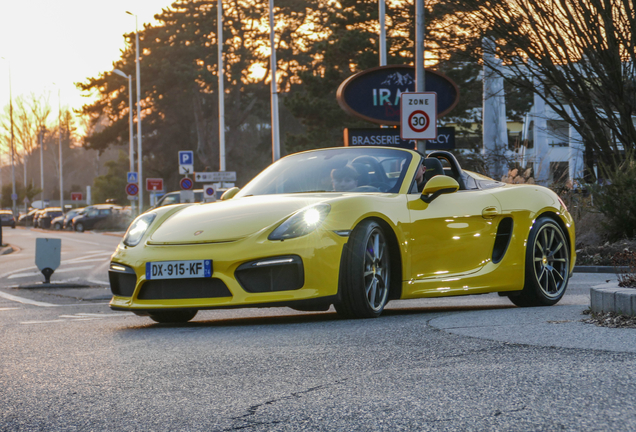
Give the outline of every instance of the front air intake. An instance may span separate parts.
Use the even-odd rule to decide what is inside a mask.
[[[291,255],[289,256],[282,256],[265,258],[245,263],[238,267],[235,273],[236,278],[244,290],[248,292],[255,293],[296,290],[301,288],[304,284],[304,272],[302,260],[298,255]]]
[[[133,294],[137,281],[137,277],[134,270],[127,266],[117,263],[111,263],[109,270],[109,278],[111,290],[114,296],[131,297]]]

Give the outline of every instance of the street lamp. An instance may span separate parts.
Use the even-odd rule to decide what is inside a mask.
[[[10,63],[8,59],[1,57],[2,59],[7,61],[9,70],[9,77],[10,99],[10,132],[11,136],[10,140],[11,154],[12,178],[12,205],[13,213],[16,214],[17,210],[16,204],[17,196],[16,192],[15,175],[15,165],[14,161],[15,157],[14,144],[14,128],[13,115],[12,96],[11,73]]]
[[[138,148],[137,150],[138,166],[139,196],[139,212],[142,213],[143,209],[143,187],[142,162],[143,158],[142,153],[142,140],[141,117],[140,94],[140,68],[139,45],[138,18],[136,14],[126,11],[126,13],[135,17],[136,29],[136,56],[135,60],[136,64],[136,81],[137,103],[137,140]]]
[[[58,131],[59,153],[59,172],[60,194],[60,207],[62,212],[64,212],[63,184],[63,168],[62,145],[62,134],[61,111],[61,98],[60,89],[58,86]]]
[[[116,68],[113,72],[118,75],[128,79],[129,97],[129,168],[130,172],[134,172],[134,154],[133,145],[134,141],[133,134],[133,112],[132,89],[132,75],[128,75]],[[131,201],[131,206],[133,210],[133,215],[135,212],[134,205],[135,207],[134,201]]]

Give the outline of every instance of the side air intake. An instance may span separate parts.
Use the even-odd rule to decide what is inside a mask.
[[[513,228],[513,220],[511,217],[507,217],[502,219],[498,227],[492,257],[492,262],[496,264],[502,260],[506,252],[512,236]]]

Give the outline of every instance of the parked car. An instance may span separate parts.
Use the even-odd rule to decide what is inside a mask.
[[[164,196],[160,198],[158,202],[151,208],[156,208],[168,205],[175,204],[180,204],[180,191],[175,191],[164,194]],[[203,202],[203,189],[195,189],[194,194],[195,202]]]
[[[85,208],[78,208],[76,209],[71,209],[65,214],[57,217],[51,221],[51,226],[56,230],[67,229],[71,229],[70,223],[73,218],[82,212]]]
[[[93,229],[100,225],[105,226],[110,223],[114,224],[117,222],[115,218],[119,216],[119,212],[123,207],[110,204],[99,204],[86,207],[81,213],[72,218],[71,225],[74,230],[80,232]]]
[[[36,213],[40,209],[33,209],[28,212],[28,213],[20,215],[17,222],[17,225],[24,226],[28,226],[33,224],[33,220]]]
[[[134,312],[160,322],[187,322],[201,309],[237,307],[266,307],[286,305],[297,310],[327,310],[332,304],[342,317],[371,318],[380,316],[389,300],[490,293],[497,292],[519,307],[555,305],[563,297],[575,262],[575,234],[573,220],[559,196],[547,188],[536,185],[511,185],[462,169],[452,152],[434,151],[425,158],[415,151],[395,148],[343,147],[296,153],[275,162],[234,195],[227,193],[221,202],[208,206],[158,207],[136,218],[112,257],[109,272],[113,310]],[[355,184],[349,190],[338,187],[345,174],[351,174]],[[422,163],[426,168],[423,189],[419,189]]]
[[[16,221],[12,211],[8,210],[0,210],[0,217],[1,225],[4,226],[10,226],[11,228],[15,228],[16,226]]]
[[[33,227],[35,228],[39,228],[39,219],[44,212],[46,210],[42,209],[38,209],[35,213],[33,219]]]
[[[59,207],[50,207],[43,210],[39,215],[37,223],[39,228],[47,229],[51,228],[51,224],[53,219],[59,216],[63,215],[62,209]]]

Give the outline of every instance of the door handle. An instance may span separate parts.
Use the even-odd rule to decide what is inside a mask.
[[[489,207],[487,207],[482,210],[482,217],[487,219],[492,218],[493,218],[499,214],[499,212],[497,208],[493,206]]]

